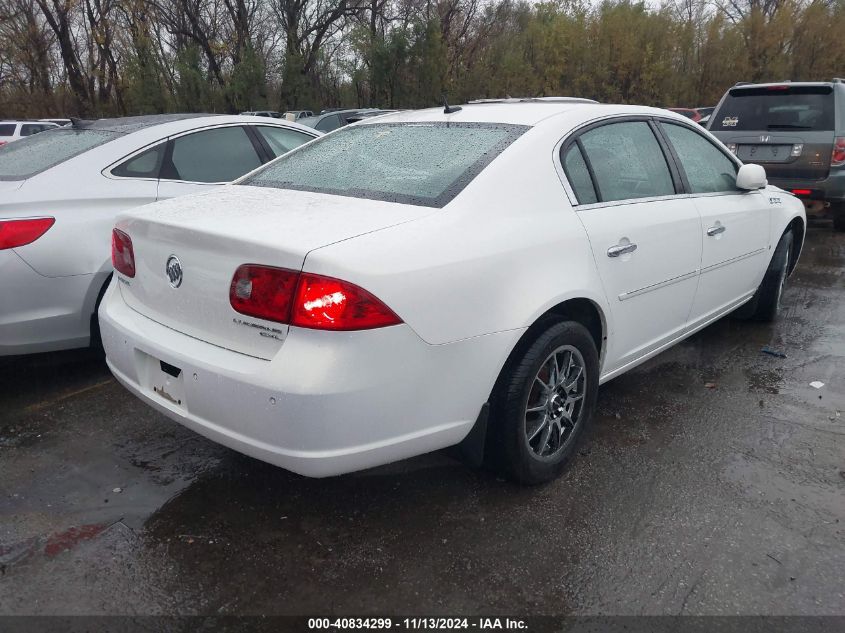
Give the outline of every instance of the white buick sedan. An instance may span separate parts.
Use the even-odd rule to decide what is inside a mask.
[[[345,128],[308,144],[217,191],[164,202],[120,218],[112,235],[115,275],[99,312],[110,370],[131,392],[174,420],[228,447],[307,476],[326,476],[358,470],[458,444],[475,460],[485,459],[518,481],[537,484],[559,475],[594,410],[599,386],[725,315],[738,310],[750,317],[770,320],[777,315],[784,281],[796,264],[805,231],[803,204],[788,193],[768,185],[762,167],[742,164],[703,128],[666,110],[559,99],[493,102],[388,115]]]

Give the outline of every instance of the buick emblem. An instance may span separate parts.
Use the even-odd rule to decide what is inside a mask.
[[[177,256],[171,254],[166,263],[166,275],[172,288],[177,288],[181,285],[183,278],[183,272],[181,263]]]
[[[762,143],[768,143],[770,140],[770,136],[766,135],[761,135],[760,139]]]

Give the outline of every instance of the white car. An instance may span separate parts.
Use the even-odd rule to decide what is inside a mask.
[[[109,242],[116,215],[121,211],[158,200],[209,189],[228,182],[320,134],[309,128],[283,121],[235,116],[183,115],[156,115],[94,121],[51,130],[0,149],[0,356],[83,347],[97,337],[96,306],[112,273]]]
[[[70,125],[72,122],[72,120],[68,118],[56,118],[52,119],[39,119],[39,121],[44,122],[50,122],[55,124],[61,127],[62,126]]]
[[[458,444],[478,462],[483,455],[517,480],[534,484],[557,476],[593,413],[599,386],[738,308],[759,319],[775,318],[785,278],[796,264],[805,229],[803,205],[789,193],[767,185],[763,167],[742,164],[699,125],[663,109],[578,102],[530,100],[397,113],[358,123],[308,144],[218,191],[156,204],[142,213],[122,214],[113,233],[115,276],[99,311],[104,345],[112,373],[135,395],[176,421],[228,447],[304,475],[325,476],[358,470]]]
[[[22,121],[0,120],[0,147],[7,144],[50,129],[61,127],[57,124],[49,121]]]

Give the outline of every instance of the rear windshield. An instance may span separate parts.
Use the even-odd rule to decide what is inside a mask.
[[[526,130],[527,126],[473,123],[384,123],[345,128],[291,152],[244,180],[240,184],[309,191],[435,207],[441,207],[451,200],[488,164]]]
[[[119,133],[101,130],[82,130],[62,128],[51,129],[0,147],[0,180],[23,180],[61,163],[92,148],[118,137]]]
[[[793,130],[832,131],[834,127],[834,96],[830,86],[772,86],[761,88],[737,88],[731,89],[718,111],[711,117],[709,130],[714,131],[753,130]]]

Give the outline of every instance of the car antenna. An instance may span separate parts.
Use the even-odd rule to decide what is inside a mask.
[[[462,110],[462,106],[449,106],[445,93],[442,98],[443,102],[444,110],[444,114],[449,114],[457,112]]]

